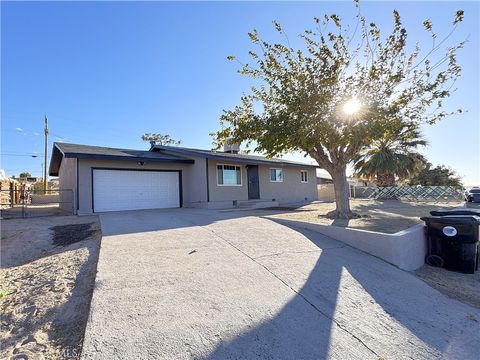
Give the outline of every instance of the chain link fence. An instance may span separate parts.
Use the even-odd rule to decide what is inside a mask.
[[[0,216],[2,219],[17,218],[25,218],[43,216],[47,216],[70,215],[74,213],[74,198],[72,189],[52,190],[20,189],[9,189],[5,190],[0,190]]]
[[[358,199],[392,200],[414,201],[439,202],[460,201],[464,200],[464,190],[450,186],[388,186],[384,187],[370,186],[351,186],[351,197]]]

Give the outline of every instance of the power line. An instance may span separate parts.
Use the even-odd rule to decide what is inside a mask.
[[[26,154],[12,154],[0,153],[1,156],[12,156],[29,157],[36,158],[41,156],[41,154],[34,154],[30,155]]]
[[[6,129],[2,129],[2,133],[5,132],[14,132],[20,135],[25,135],[32,134],[36,136],[42,136],[41,131],[37,131],[23,130],[22,128],[22,131],[16,130]],[[65,137],[58,134],[57,133],[49,132],[49,133],[58,138],[63,139],[70,139],[67,137]]]
[[[27,170],[24,168],[12,169],[0,168],[0,169],[5,171],[8,172],[12,173],[19,172],[27,171],[31,173],[40,174],[41,176],[42,171],[34,170]]]
[[[61,121],[69,123],[75,123],[75,127],[78,129],[80,128],[86,130],[90,130],[93,125],[85,122],[78,119],[73,121],[71,118],[66,118],[62,116],[58,117],[56,116],[53,118],[57,121]],[[109,131],[107,128],[101,131],[109,137],[112,137],[118,139],[124,139],[120,133],[113,131]],[[38,121],[38,119],[34,119],[34,117],[30,117],[8,116],[2,116],[2,118],[9,119],[13,119],[33,121]],[[33,132],[41,134],[44,130],[36,131],[27,131],[23,129],[24,132],[33,133]],[[59,137],[63,139],[70,139],[69,137],[65,137],[49,132],[53,135]],[[16,130],[7,130],[10,131],[14,131],[20,133],[22,133]]]
[[[12,151],[8,150],[3,153],[5,154],[16,154],[31,155],[29,154],[35,155],[39,155],[40,153],[35,151],[31,152],[27,152],[23,151],[19,152],[20,151]]]

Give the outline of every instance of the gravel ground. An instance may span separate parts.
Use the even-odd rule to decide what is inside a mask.
[[[54,217],[8,220],[2,220],[1,239],[0,299],[2,331],[0,337],[1,347],[0,358],[31,359],[78,358],[89,308],[95,274],[101,235],[97,216],[85,217],[62,216]]]
[[[424,216],[428,216],[430,211],[435,210],[451,209],[463,205],[459,202],[445,203],[418,203],[393,200],[378,201],[374,200],[351,200],[351,206],[352,210],[362,215],[362,218],[349,220],[334,220],[326,218],[325,214],[335,209],[335,202],[317,202],[296,208],[286,207],[280,209],[278,216],[293,220],[299,220],[316,223],[361,229],[386,233],[395,233],[415,225],[421,223],[420,217]]]
[[[449,297],[453,298],[480,309],[480,270],[473,274],[465,274],[446,270],[442,268],[437,268],[426,265],[415,271],[415,274],[431,286]]]

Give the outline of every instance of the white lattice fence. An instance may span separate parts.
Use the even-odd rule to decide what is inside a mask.
[[[463,190],[461,189],[450,186],[392,186],[382,187],[372,186],[360,187],[356,186],[351,188],[351,197],[355,198],[366,199],[393,200],[420,201],[432,201],[436,202],[451,201],[456,201],[463,200]]]

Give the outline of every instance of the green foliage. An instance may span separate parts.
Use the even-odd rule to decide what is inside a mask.
[[[419,130],[415,127],[406,127],[400,123],[398,128],[391,131],[386,131],[381,139],[376,140],[368,147],[361,151],[359,155],[354,159],[354,166],[355,174],[360,177],[365,178],[371,181],[376,181],[378,185],[382,186],[386,185],[391,186],[395,185],[396,179],[403,180],[419,172],[426,165],[426,159],[420,154],[416,150],[418,146],[426,146],[427,142],[423,139]]]
[[[25,178],[32,177],[31,173],[27,172],[23,172],[19,174],[19,178]]]
[[[252,42],[260,51],[249,51],[253,64],[243,64],[239,72],[261,83],[251,88],[251,92],[241,97],[240,105],[231,110],[226,110],[221,118],[222,129],[215,134],[218,146],[226,140],[256,142],[256,150],[264,152],[271,156],[294,150],[300,150],[319,160],[319,164],[329,170],[338,162],[346,164],[364,147],[381,138],[392,121],[399,121],[405,124],[434,123],[452,113],[442,110],[442,100],[453,94],[451,86],[460,75],[461,69],[456,60],[456,52],[465,42],[446,48],[446,53],[434,62],[429,58],[439,50],[445,39],[438,43],[428,19],[428,29],[434,39],[432,46],[422,58],[418,45],[412,52],[407,52],[407,31],[403,26],[398,11],[393,11],[393,32],[383,37],[379,28],[372,21],[369,25],[359,11],[356,26],[359,30],[351,34],[343,25],[339,15],[326,15],[322,20],[315,18],[316,30],[307,30],[299,36],[305,41],[306,50],[296,50],[290,47],[288,39],[279,23],[274,22],[274,27],[284,38],[283,42],[272,43],[262,40],[256,29],[248,34]],[[362,105],[362,111],[354,116],[346,116],[342,111],[343,104],[353,97],[358,98]],[[463,14],[460,10],[455,17],[454,30],[462,19]],[[235,56],[228,56],[229,60],[237,60]]]
[[[418,43],[411,52],[407,46],[408,34],[397,11],[393,11],[393,29],[386,34],[373,22],[367,22],[360,12],[359,1],[353,1],[358,10],[356,23],[346,27],[338,14],[327,14],[320,18],[314,18],[314,29],[305,31],[299,35],[305,45],[295,50],[280,23],[274,22],[274,27],[282,40],[277,42],[268,42],[254,29],[248,35],[256,50],[249,51],[251,62],[243,64],[234,56],[228,56],[229,60],[238,62],[241,66],[239,73],[251,78],[254,84],[250,92],[241,97],[240,104],[230,110],[225,110],[220,119],[221,130],[213,134],[217,148],[229,141],[238,143],[245,142],[246,147],[273,156],[292,151],[300,151],[313,158],[332,175],[337,188],[346,184],[345,173],[346,165],[353,161],[358,154],[384,138],[385,134],[401,125],[407,128],[415,128],[424,123],[432,124],[462,110],[448,111],[443,108],[443,100],[451,96],[455,90],[453,86],[462,71],[457,62],[457,51],[464,46],[463,42],[446,47],[446,42],[463,19],[463,11],[459,10],[455,15],[451,31],[440,42],[431,21],[427,20],[422,24],[432,37],[432,44],[422,51]],[[361,104],[359,111],[345,111],[345,106],[353,100]],[[336,194],[346,198],[345,205],[340,205],[337,197],[337,206],[348,206],[347,190],[341,189]]]
[[[180,140],[176,140],[172,139],[170,135],[166,134],[165,135],[158,133],[145,133],[141,137],[143,141],[147,141],[151,144],[166,145],[178,145],[182,142]]]
[[[435,167],[430,163],[427,163],[424,169],[417,174],[413,176],[409,179],[409,184],[412,185],[435,186],[453,186],[459,188],[464,188],[460,177],[451,169],[443,165],[439,165]]]
[[[9,290],[1,288],[0,291],[0,299],[1,299],[7,296],[8,294],[9,296]]]

